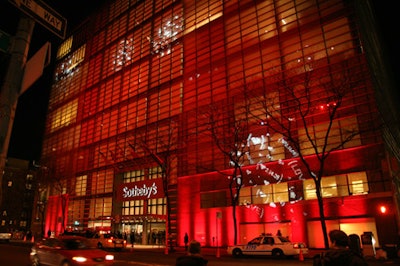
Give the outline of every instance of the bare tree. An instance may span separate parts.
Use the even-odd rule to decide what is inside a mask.
[[[269,134],[279,134],[281,137],[280,141],[286,149],[287,156],[297,157],[305,168],[308,175],[313,179],[319,208],[319,212],[325,247],[329,247],[328,235],[326,226],[321,182],[325,172],[325,166],[328,158],[333,151],[345,148],[354,140],[360,138],[361,128],[357,120],[357,112],[350,93],[359,89],[362,84],[362,77],[358,69],[353,69],[349,66],[341,64],[329,70],[325,69],[313,70],[312,65],[307,65],[297,73],[283,73],[277,75],[277,79],[273,81],[269,80],[267,86],[265,81],[256,82],[251,85],[244,86],[242,91],[243,111],[248,115],[250,120],[264,126]],[[311,156],[317,159],[317,166],[310,164],[309,157]],[[345,122],[350,117],[351,123]]]
[[[249,133],[248,128],[248,122],[247,117],[230,115],[231,111],[224,109],[224,108],[230,105],[217,105],[217,104],[209,107],[206,117],[208,125],[208,131],[210,134],[212,140],[218,149],[228,161],[228,168],[232,168],[232,171],[229,175],[229,184],[230,200],[231,200],[234,235],[234,244],[237,244],[238,233],[237,230],[237,225],[236,208],[239,204],[240,193],[241,189],[246,183],[243,179],[248,175],[243,175],[243,170],[242,168],[246,163],[249,154],[248,137]],[[217,171],[222,175],[226,176],[228,174],[224,171]]]
[[[45,230],[44,226],[46,209],[47,205],[47,201],[50,185],[50,181],[49,177],[50,175],[48,167],[34,164],[37,169],[36,171],[35,186],[35,199],[34,201],[36,205],[35,216],[35,223],[40,223],[40,236],[45,236]]]
[[[177,158],[178,148],[178,123],[173,119],[169,119],[163,126],[161,125],[158,131],[163,133],[154,139],[146,139],[144,135],[143,138],[137,140],[138,145],[128,144],[136,154],[137,150],[136,145],[143,150],[145,155],[147,155],[160,167],[163,186],[163,191],[166,199],[167,217],[167,228],[166,237],[168,242],[166,246],[172,251],[174,250],[172,240],[173,236],[171,212],[172,211],[170,191],[169,188],[171,183],[177,183],[172,180],[172,170],[174,167],[174,162]]]

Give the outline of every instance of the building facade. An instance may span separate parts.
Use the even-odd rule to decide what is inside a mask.
[[[107,3],[79,26],[59,47],[53,85],[50,98],[41,162],[48,170],[49,178],[58,186],[53,186],[47,203],[46,228],[58,234],[66,230],[93,230],[135,233],[135,242],[145,244],[164,244],[168,236],[177,245],[183,245],[184,233],[208,246],[224,246],[244,242],[261,233],[275,233],[278,229],[292,240],[306,242],[309,247],[322,247],[321,214],[316,194],[321,190],[327,230],[339,228],[350,234],[373,233],[377,246],[398,243],[398,214],[393,192],[392,174],[398,167],[382,136],[374,85],[360,33],[354,2],[337,0],[206,1],[168,0],[153,1],[115,0]],[[387,212],[379,213],[379,207],[386,207]],[[321,177],[321,183],[315,182],[314,177]]]
[[[8,158],[6,162],[5,169],[3,173],[3,185],[0,196],[2,197],[1,215],[0,224],[0,232],[8,232],[12,233],[12,239],[22,239],[27,232],[31,230],[32,219],[32,202],[34,201],[35,193],[35,172],[29,161],[13,158]]]

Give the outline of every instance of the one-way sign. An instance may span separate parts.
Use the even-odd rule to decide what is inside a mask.
[[[66,32],[67,20],[59,14],[46,4],[40,0],[8,0],[26,14],[31,17],[37,22],[41,24],[49,30],[64,40]]]

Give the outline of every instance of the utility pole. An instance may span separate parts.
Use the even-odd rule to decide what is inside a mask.
[[[3,184],[3,175],[6,163],[8,150],[17,106],[18,99],[20,92],[26,63],[32,35],[35,23],[32,19],[22,14],[21,13],[16,34],[13,39],[10,53],[11,55],[8,69],[0,91],[0,194],[0,207],[2,206],[3,196],[2,192]]]

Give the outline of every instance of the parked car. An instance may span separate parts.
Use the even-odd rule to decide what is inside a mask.
[[[303,255],[308,253],[308,249],[304,243],[296,242],[291,242],[288,238],[280,236],[274,236],[270,234],[263,234],[253,239],[246,244],[242,245],[229,246],[227,249],[228,254],[237,257],[245,255],[259,256],[263,256],[267,255],[272,256],[278,258],[298,256],[302,253]]]
[[[36,242],[31,249],[30,258],[33,266],[43,265],[56,266],[94,266],[101,265],[108,266],[114,264],[114,256],[110,253],[93,246],[87,238],[76,236],[61,236],[54,238],[47,238]]]
[[[104,249],[111,248],[117,251],[119,251],[126,247],[127,242],[125,239],[121,238],[114,234],[108,233],[103,234],[99,233],[95,233],[93,237],[89,239],[94,245],[101,249]]]

